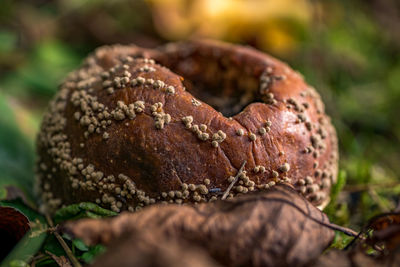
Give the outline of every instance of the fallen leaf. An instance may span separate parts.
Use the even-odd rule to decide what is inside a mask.
[[[104,254],[100,255],[95,261],[92,266],[97,267],[115,266],[124,267],[136,266],[145,267],[195,267],[215,267],[220,266],[207,253],[203,248],[196,246],[185,241],[172,238],[160,238],[148,230],[143,232],[132,232],[128,235],[123,235],[116,240],[107,250]]]
[[[395,224],[397,225],[390,225],[384,229],[376,231],[375,230],[370,240],[370,242],[375,244],[379,243],[390,253],[396,250],[400,250],[400,224]]]
[[[400,213],[394,212],[392,213],[387,213],[378,215],[371,219],[368,228],[375,230],[382,230],[391,225],[395,224],[400,225]]]
[[[28,218],[16,209],[9,207],[0,207],[0,261],[5,258],[23,236],[27,233],[30,228]]]
[[[67,223],[63,228],[65,232],[82,239],[89,245],[100,243],[107,245],[111,248],[117,246],[121,239],[139,233],[147,232],[160,240],[173,238],[180,241],[204,248],[215,260],[225,265],[234,266],[303,266],[319,256],[322,252],[331,242],[334,236],[334,231],[327,227],[329,223],[327,216],[312,205],[289,186],[279,185],[267,191],[246,195],[228,200],[190,206],[168,205],[154,205],[135,213],[124,213],[112,219],[86,219]],[[132,242],[128,247],[133,252],[139,244]]]
[[[309,266],[316,267],[338,267],[336,266],[345,267],[363,267],[367,266],[382,267],[394,267],[399,266],[400,258],[400,251],[394,254],[389,257],[378,257],[371,255],[367,255],[363,250],[359,248],[355,248],[350,251],[336,250],[331,250],[327,253],[323,255],[314,263]]]
[[[4,200],[14,200],[20,198],[25,204],[29,202],[27,200],[25,194],[20,188],[10,185],[12,186],[6,186],[4,189],[6,190],[6,194],[4,198]]]
[[[364,250],[371,248],[377,250],[376,252],[381,254],[381,256],[388,255],[395,251],[400,250],[400,213],[396,212],[391,212],[378,215],[371,219],[367,225],[363,229],[360,233],[349,245],[349,247],[357,245],[357,246],[364,245]]]
[[[98,256],[106,251],[106,249],[103,245],[99,244],[95,246],[89,248],[89,251],[83,253],[79,258],[81,260],[88,264],[89,264],[93,263],[94,259]]]
[[[399,266],[400,260],[400,213],[396,212],[379,214],[371,219],[363,229],[348,246],[348,250],[332,250],[318,258],[318,260],[311,266],[323,266],[327,267],[346,266],[352,267],[363,266]]]
[[[366,231],[371,233],[367,238],[366,242],[373,247],[377,247],[378,246],[383,249],[380,251],[384,254],[390,254],[396,250],[400,250],[400,213],[392,212],[394,213],[387,213],[378,215],[371,219]]]

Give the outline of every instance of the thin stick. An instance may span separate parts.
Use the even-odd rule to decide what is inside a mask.
[[[53,233],[56,238],[60,244],[63,248],[71,262],[74,267],[82,267],[82,266],[73,254],[72,252],[61,236],[55,231]],[[45,215],[47,221],[50,226],[50,227],[54,228],[54,224],[52,220],[48,214]]]
[[[383,183],[377,184],[378,183],[368,184],[350,185],[345,185],[343,189],[343,191],[353,193],[355,192],[366,191],[372,188],[377,190],[378,189],[385,189],[394,187],[400,185],[400,183],[398,182],[385,182],[387,183]]]
[[[224,200],[226,199],[230,191],[234,185],[238,180],[240,175],[243,171],[244,167],[246,163],[246,161],[244,161],[239,170],[234,179],[224,193],[221,199]]]
[[[344,227],[331,223],[325,223],[321,222],[319,223],[333,230],[339,231],[349,236],[353,237],[357,237],[359,234],[359,233],[349,228]]]

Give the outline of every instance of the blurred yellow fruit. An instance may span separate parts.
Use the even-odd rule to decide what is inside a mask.
[[[297,39],[296,31],[302,28],[306,28],[310,21],[312,16],[312,4],[307,0],[191,0],[147,0],[151,7],[153,15],[154,22],[159,34],[169,40],[176,40],[194,37],[199,37],[220,39],[237,42],[251,43],[262,49],[271,51],[280,54],[290,52],[296,47]]]

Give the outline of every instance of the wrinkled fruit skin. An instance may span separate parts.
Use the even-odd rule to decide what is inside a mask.
[[[62,205],[84,201],[91,201],[118,212],[124,210],[133,211],[157,202],[171,203],[204,202],[216,200],[226,190],[242,164],[246,162],[245,171],[230,192],[229,197],[249,192],[263,190],[283,182],[290,183],[313,204],[322,206],[329,201],[329,191],[337,176],[337,140],[335,131],[324,111],[324,106],[317,92],[305,83],[300,75],[278,60],[251,48],[211,41],[189,41],[169,44],[156,49],[146,49],[135,46],[119,46],[101,47],[86,59],[80,68],[69,75],[64,81],[45,114],[37,143],[38,152],[37,185],[43,200],[43,209],[51,212]]]

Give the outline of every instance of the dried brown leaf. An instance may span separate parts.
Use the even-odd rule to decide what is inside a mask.
[[[387,213],[378,215],[371,219],[369,224],[368,227],[374,230],[382,230],[391,225],[398,224],[396,225],[400,225],[400,212],[394,212],[392,213]]]
[[[387,252],[387,253],[391,253],[396,250],[400,250],[400,224],[395,224],[397,225],[390,225],[385,228],[385,229],[374,231],[373,235],[371,238],[370,242],[374,244],[383,244],[383,246]]]
[[[397,212],[379,214],[371,219],[364,229],[351,243],[351,249],[347,251],[332,250],[318,258],[316,262],[313,266],[324,266],[328,267],[339,266],[349,266],[355,267],[360,266],[375,266],[379,267],[384,266],[400,266],[400,214]]]
[[[389,256],[383,257],[376,257],[371,255],[367,255],[361,248],[356,248],[350,251],[332,250],[325,254],[320,257],[315,263],[310,265],[314,267],[338,267],[336,266],[345,267],[364,267],[368,266],[381,267],[394,267],[399,266],[400,260],[400,251],[398,251],[394,254]]]
[[[148,230],[141,232],[132,232],[128,235],[123,235],[113,242],[113,245],[109,246],[106,252],[97,259],[93,265],[95,267],[117,266],[122,267],[126,266],[157,267],[173,266],[174,267],[215,267],[219,266],[203,248],[190,244],[186,241],[173,238],[161,238]]]
[[[124,213],[115,218],[98,220],[88,219],[66,223],[65,230],[89,244],[110,244],[111,248],[117,244],[122,236],[134,235],[139,232],[147,232],[160,240],[171,238],[189,243],[203,248],[215,259],[222,264],[232,266],[301,266],[318,257],[321,253],[331,242],[335,232],[326,226],[329,222],[327,216],[317,209],[290,187],[283,185],[279,185],[266,192],[246,195],[228,200],[191,206],[165,205],[155,205],[136,213]],[[129,244],[130,251],[136,250],[137,242]]]
[[[24,192],[18,187],[10,185],[5,187],[6,191],[6,195],[5,199],[8,200],[12,200],[20,198],[23,202],[24,203],[28,203],[28,201],[26,197]]]
[[[371,219],[367,225],[360,233],[350,244],[350,246],[354,246],[356,243],[359,248],[362,244],[365,249],[372,248],[377,249],[382,255],[387,255],[392,253],[395,251],[400,250],[400,213],[396,212],[391,212],[378,215]],[[366,234],[366,238],[360,238],[365,236]]]

